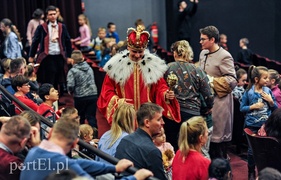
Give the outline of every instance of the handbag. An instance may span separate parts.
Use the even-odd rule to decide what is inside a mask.
[[[225,75],[221,77],[213,78],[213,88],[218,97],[221,98],[226,96],[231,93],[233,88],[232,89],[231,82],[228,82],[226,76],[230,76],[232,77],[238,82],[237,78],[234,76],[230,74],[226,74],[228,75]]]
[[[226,77],[226,76],[230,76],[232,77],[238,82],[237,78],[234,75],[230,74],[226,74],[221,77],[214,77],[210,76],[206,73],[209,79],[210,84],[212,88],[213,89],[215,94],[220,98],[224,97],[231,93],[234,88],[235,88],[236,84],[232,84],[234,83],[228,81]],[[221,46],[219,49],[213,52],[205,54],[205,59],[204,66],[203,70],[205,71],[205,68],[207,60],[209,54],[212,54],[220,50]]]

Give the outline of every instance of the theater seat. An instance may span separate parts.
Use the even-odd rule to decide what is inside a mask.
[[[246,134],[246,136],[250,146],[252,147],[254,158],[258,171],[260,171],[266,167],[271,167],[276,169],[280,171],[281,173],[281,146],[277,139],[273,137],[267,137],[259,136],[251,131],[250,129],[246,128],[245,127],[244,131]]]
[[[234,106],[234,112],[233,131],[232,141],[236,146],[236,153],[240,154],[241,152],[241,148],[243,143],[246,143],[247,145],[247,141],[245,136],[243,132],[244,124],[244,112],[243,114],[240,110],[240,103],[238,99],[233,98]]]

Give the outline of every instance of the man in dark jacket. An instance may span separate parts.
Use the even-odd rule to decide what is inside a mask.
[[[67,64],[66,60],[71,61],[68,59],[70,56],[72,51],[70,37],[67,30],[65,25],[57,21],[57,14],[55,6],[48,6],[46,10],[47,17],[48,21],[38,26],[38,27],[33,38],[29,56],[29,62],[34,63],[34,59],[36,52],[37,54],[36,64],[40,64],[39,68],[37,72],[37,81],[40,83],[49,83],[53,85],[57,89],[59,84],[64,83],[66,80]],[[37,53],[38,46],[40,42],[39,50]]]

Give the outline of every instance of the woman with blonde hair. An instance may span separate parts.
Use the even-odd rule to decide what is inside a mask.
[[[174,74],[178,78],[177,86],[174,86],[175,95],[180,105],[181,118],[183,122],[194,116],[202,115],[211,117],[210,113],[213,106],[214,97],[211,91],[208,78],[205,72],[200,68],[191,63],[193,59],[193,52],[191,47],[186,40],[176,41],[171,47],[171,50],[174,56],[175,62],[169,63],[167,72],[165,74],[165,80],[170,76],[168,75]],[[167,137],[167,141],[171,142],[176,149],[177,134],[180,128],[180,124],[171,122],[166,122],[170,124],[168,126],[166,123],[166,131]],[[211,132],[212,124],[212,119],[208,117],[207,125]],[[207,150],[205,155],[208,156]],[[170,127],[173,126],[173,128]]]
[[[0,61],[3,71],[3,74],[0,74],[0,79],[2,82],[2,79],[8,78],[10,77],[10,73],[9,72],[11,59],[7,58],[5,58]]]
[[[136,112],[133,105],[125,103],[121,105],[120,105],[114,113],[113,118],[111,129],[103,134],[99,141],[98,146],[99,149],[107,153],[112,156],[115,156],[117,146],[118,146],[122,138],[129,134],[133,133],[136,127]],[[95,160],[99,161],[108,162],[104,160],[97,156]]]
[[[179,150],[177,151],[172,164],[172,168],[173,180],[191,179],[198,180],[208,180],[208,169],[210,162],[210,160],[206,158],[202,155],[201,150],[202,146],[204,146],[207,141],[208,137],[208,131],[205,120],[202,116],[196,116],[191,118],[187,121],[182,123],[180,130],[178,141]]]

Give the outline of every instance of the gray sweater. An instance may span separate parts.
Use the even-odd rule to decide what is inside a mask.
[[[94,74],[92,69],[85,61],[74,65],[73,66],[69,71],[67,75],[67,86],[68,92],[69,92],[73,93],[74,97],[85,97],[95,95],[97,95],[97,88],[95,83]]]

